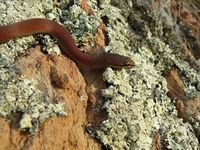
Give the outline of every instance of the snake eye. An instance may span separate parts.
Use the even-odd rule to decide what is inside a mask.
[[[131,60],[126,63],[126,67],[134,67],[135,65],[135,63]]]

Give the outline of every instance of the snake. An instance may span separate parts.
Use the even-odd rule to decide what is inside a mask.
[[[107,67],[118,68],[127,68],[132,67],[136,64],[128,57],[116,54],[109,53],[105,53],[98,55],[93,55],[85,53],[79,50],[79,49],[76,45],[75,41],[68,30],[57,22],[43,18],[34,18],[32,19],[25,20],[11,24],[0,26],[0,44],[8,42],[9,40],[17,38],[31,35],[42,34],[48,34],[56,39],[59,46],[64,54],[72,59],[72,60],[89,68],[103,68]]]

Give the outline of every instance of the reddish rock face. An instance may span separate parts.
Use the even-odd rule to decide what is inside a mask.
[[[18,120],[20,116],[16,115],[12,118],[10,124],[4,119],[0,119],[1,128],[0,141],[4,141],[1,145],[1,149],[18,149],[22,148],[33,149],[87,149],[98,149],[98,145],[91,139],[85,131],[86,114],[86,110],[87,102],[88,98],[85,90],[86,86],[84,79],[73,61],[68,58],[64,56],[44,55],[40,50],[40,46],[30,50],[28,55],[20,58],[20,59],[17,63],[21,69],[21,74],[25,77],[29,79],[33,78],[38,79],[38,87],[41,91],[46,92],[50,95],[50,99],[54,101],[64,101],[67,113],[67,116],[63,117],[54,117],[47,120],[39,126],[39,132],[35,134],[31,134],[27,132],[22,131],[18,128],[19,124]]]
[[[189,51],[187,53],[192,57],[194,57],[198,59],[200,56],[199,47],[200,49],[200,13],[198,7],[200,7],[197,1],[193,0],[195,1],[186,1],[181,3],[176,1],[173,1],[171,7],[171,11],[174,18],[174,19],[178,21],[176,22],[180,28],[180,33],[178,33],[182,38],[182,45],[184,45],[185,49]]]

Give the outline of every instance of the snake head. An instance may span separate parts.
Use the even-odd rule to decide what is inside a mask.
[[[125,68],[130,68],[135,66],[135,63],[128,57],[116,54],[110,54],[106,53],[105,55],[104,53],[105,59],[106,57],[105,61],[107,65],[107,66],[118,69]]]

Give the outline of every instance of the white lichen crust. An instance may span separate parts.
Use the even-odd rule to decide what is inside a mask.
[[[110,84],[110,86],[102,91],[103,96],[108,100],[103,107],[108,112],[108,119],[102,123],[100,129],[96,132],[97,136],[105,146],[111,149],[152,149],[153,136],[156,132],[161,137],[161,141],[170,149],[198,149],[198,141],[190,124],[188,123],[183,123],[182,119],[178,118],[176,109],[174,104],[166,94],[168,92],[166,80],[162,75],[163,72],[174,65],[176,65],[185,76],[183,77],[186,87],[188,95],[186,96],[195,96],[198,92],[192,85],[191,83],[199,83],[200,76],[196,70],[192,69],[184,59],[184,54],[180,48],[175,50],[171,48],[160,39],[152,35],[147,26],[146,30],[147,36],[144,40],[146,44],[140,44],[132,34],[129,27],[125,21],[121,14],[121,10],[114,7],[107,3],[101,3],[101,13],[106,15],[109,21],[108,28],[108,33],[110,41],[109,46],[106,48],[113,53],[118,53],[123,55],[127,55],[133,59],[136,64],[135,68],[118,71],[114,71],[109,67],[104,74],[104,80]]]

